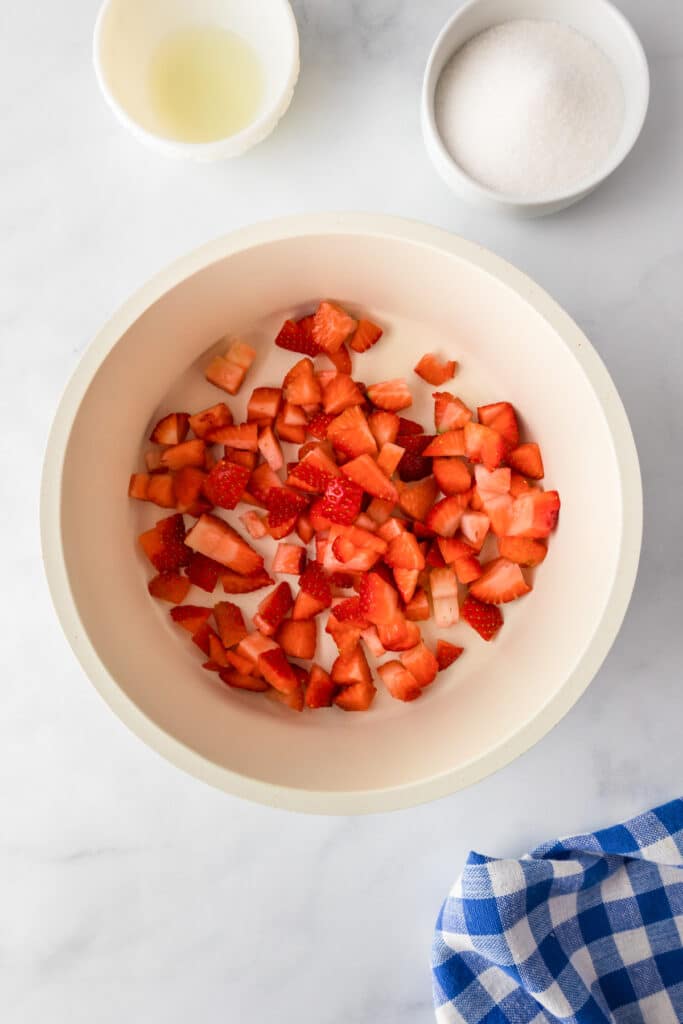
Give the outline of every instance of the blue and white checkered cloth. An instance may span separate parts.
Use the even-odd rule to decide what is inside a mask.
[[[545,1024],[557,1021],[584,1024],[680,1024],[683,1020],[683,800],[677,800],[621,825],[543,845],[520,860],[501,860],[470,854],[463,873],[443,905],[437,922],[432,959],[434,999],[438,1024]]]

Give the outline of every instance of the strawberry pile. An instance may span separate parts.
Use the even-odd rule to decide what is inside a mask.
[[[559,494],[538,486],[545,472],[539,446],[522,440],[513,405],[502,401],[473,410],[448,390],[434,391],[434,430],[401,415],[414,401],[405,378],[367,385],[352,379],[352,352],[364,353],[379,341],[383,330],[368,320],[354,318],[336,304],[324,300],[311,316],[285,322],[274,344],[299,356],[279,387],[256,387],[247,404],[247,422],[236,424],[225,401],[193,415],[179,411],[163,417],[150,435],[156,446],[145,455],[147,472],[132,475],[128,495],[174,511],[138,538],[157,574],[148,584],[152,596],[172,603],[171,616],[205,656],[204,666],[230,687],[265,693],[295,710],[335,706],[348,711],[368,710],[377,691],[367,656],[382,661],[375,671],[393,698],[411,702],[462,654],[462,648],[440,638],[432,651],[424,641],[419,623],[432,619],[437,629],[449,629],[462,618],[486,641],[492,641],[504,624],[500,605],[522,597],[533,588],[524,571],[542,563],[560,510]],[[257,353],[238,340],[207,366],[206,378],[231,396],[238,392]],[[251,631],[238,604],[223,599],[211,607],[184,603],[192,585],[212,594],[220,581],[225,595],[241,595],[269,588],[252,618]],[[456,373],[458,364],[427,354],[419,360],[414,373],[433,387],[442,388]],[[271,565],[223,516],[241,503],[250,506],[237,517],[252,542],[270,537],[279,543]],[[339,651],[329,671],[315,662],[320,621]],[[298,446],[297,457],[287,462],[281,443]],[[326,356],[334,368],[320,368],[312,361]],[[276,582],[271,574],[292,576],[298,583]]]

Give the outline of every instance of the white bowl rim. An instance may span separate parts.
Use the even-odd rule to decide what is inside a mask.
[[[541,210],[559,203],[565,206],[581,198],[604,182],[624,161],[635,145],[642,131],[649,105],[650,91],[649,65],[641,40],[628,19],[610,0],[594,0],[596,10],[602,6],[605,14],[614,18],[633,47],[638,59],[642,81],[641,108],[632,130],[613,151],[611,155],[595,173],[575,184],[571,189],[526,199],[489,188],[470,176],[451,155],[442,139],[436,122],[434,100],[438,79],[431,90],[427,87],[437,55],[444,39],[454,25],[472,8],[479,5],[484,0],[467,0],[448,20],[439,33],[431,49],[423,77],[421,104],[421,118],[423,134],[429,154],[442,177],[450,186],[452,181],[483,202],[522,211]],[[432,155],[432,146],[440,157],[438,166]],[[446,167],[451,181],[446,176]]]
[[[96,78],[101,92],[107,104],[119,122],[141,140],[164,154],[180,158],[199,159],[209,161],[240,155],[268,137],[289,108],[300,72],[300,47],[297,21],[289,0],[273,0],[281,5],[288,20],[289,38],[283,41],[291,49],[291,61],[289,74],[278,96],[271,105],[239,132],[207,142],[185,142],[147,130],[121,105],[109,86],[101,61],[101,46],[104,21],[112,0],[102,0],[93,31],[92,56]]]
[[[172,763],[217,788],[259,803],[302,812],[324,814],[362,814],[399,809],[441,798],[483,779],[521,755],[547,734],[579,699],[603,663],[620,629],[634,587],[640,555],[643,516],[642,489],[638,455],[628,418],[615,386],[602,360],[576,323],[542,288],[506,261],[478,245],[436,227],[393,216],[356,213],[323,213],[291,216],[244,227],[216,239],[182,257],[152,278],[125,302],[94,339],[77,366],[61,398],[48,439],[44,461],[40,505],[42,555],[51,596],[64,633],[84,671],[109,706],[137,736]],[[620,554],[610,594],[592,639],[562,686],[525,726],[491,750],[446,773],[402,785],[365,791],[342,792],[277,786],[219,767],[163,731],[126,696],[105,668],[87,636],[70,587],[61,540],[61,480],[68,439],[82,401],[97,370],[120,338],[151,305],[187,278],[219,260],[251,248],[295,237],[338,234],[391,238],[438,249],[471,262],[514,291],[558,333],[584,371],[599,398],[613,440],[622,494],[622,528]]]

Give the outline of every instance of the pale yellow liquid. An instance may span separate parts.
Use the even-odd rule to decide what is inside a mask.
[[[263,76],[258,57],[252,47],[235,33],[220,28],[195,27],[177,31],[164,40],[153,57],[149,73],[149,86],[155,113],[162,133],[178,141],[199,143],[215,141],[237,133],[254,120],[263,97]]]

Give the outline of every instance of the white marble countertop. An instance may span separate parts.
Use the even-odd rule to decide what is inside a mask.
[[[680,793],[683,786],[682,683],[683,345],[683,7],[674,0],[619,0],[643,39],[652,66],[652,106],[641,142],[613,180],[582,204],[546,221],[513,224],[489,219],[460,205],[436,177],[421,146],[417,102],[423,66],[432,40],[458,0],[299,0],[295,3],[302,39],[302,74],[292,108],[272,138],[238,162],[204,167],[167,162],[142,148],[114,122],[97,92],[89,55],[97,0],[72,0],[67,4],[14,4],[0,16],[1,127],[0,254],[0,437],[4,556],[0,609],[4,671],[0,704],[0,1003],[7,1024],[221,1021],[422,1024],[432,1020],[429,966],[431,932],[438,906],[469,848],[511,855],[559,832],[603,825]],[[487,245],[538,279],[583,326],[610,368],[629,413],[642,459],[646,508],[644,553],[633,602],[615,647],[587,694],[549,737],[499,775],[439,803],[391,815],[355,819],[303,817],[242,803],[186,777],[136,740],[114,717],[84,677],[56,623],[41,571],[37,525],[39,474],[46,435],[61,390],[93,334],[133,289],[168,262],[211,237],[251,221],[296,211],[358,209],[396,213],[438,224]]]

